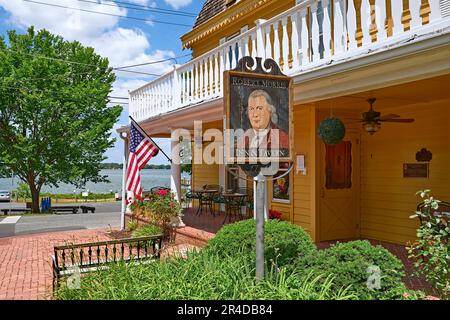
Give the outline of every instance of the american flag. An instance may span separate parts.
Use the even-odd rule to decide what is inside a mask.
[[[131,125],[131,134],[129,148],[129,152],[127,172],[127,191],[133,193],[135,198],[139,199],[142,194],[142,188],[140,178],[140,172],[152,157],[158,154],[159,150],[156,145],[153,144],[149,138],[144,136],[136,127],[133,122]]]

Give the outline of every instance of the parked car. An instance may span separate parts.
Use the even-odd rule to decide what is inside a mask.
[[[0,201],[4,201],[9,202],[11,201],[11,195],[9,191],[5,190],[0,190]]]

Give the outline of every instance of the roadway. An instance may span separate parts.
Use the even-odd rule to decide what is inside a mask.
[[[93,206],[96,208],[95,213],[81,213],[80,209],[78,214],[69,213],[49,215],[23,215],[16,225],[16,235],[39,233],[48,232],[85,229],[109,228],[107,227],[115,228],[120,227],[120,220],[121,202],[106,202],[102,203],[88,203],[89,206]],[[12,207],[15,208],[21,208],[26,206],[22,203],[6,203],[2,202],[0,205],[0,209]],[[79,203],[66,203],[52,204],[53,206],[64,205],[79,205],[83,203],[77,202]],[[0,219],[3,217],[0,212]]]

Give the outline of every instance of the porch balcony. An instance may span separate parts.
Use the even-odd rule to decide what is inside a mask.
[[[256,26],[183,65],[174,66],[173,71],[167,73],[130,93],[129,113],[137,121],[149,120],[180,110],[189,109],[210,102],[219,101],[223,96],[223,72],[235,68],[238,60],[243,56],[271,58],[277,62],[285,74],[294,77],[294,84],[308,79],[308,74],[317,73],[323,76],[328,72],[335,73],[353,69],[356,64],[370,64],[367,58],[377,56],[382,59],[378,53],[390,53],[389,58],[398,57],[416,52],[417,48],[409,51],[405,48],[416,45],[440,47],[448,43],[450,32],[450,0],[409,0],[407,6],[403,7],[403,1],[393,0],[361,0],[361,6],[355,7],[354,0],[305,0],[288,10],[268,20],[256,20]],[[299,91],[294,89],[294,100],[298,101]]]

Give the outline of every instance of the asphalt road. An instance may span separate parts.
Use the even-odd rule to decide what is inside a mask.
[[[16,235],[37,233],[46,232],[71,230],[84,229],[89,229],[115,227],[120,227],[120,218],[121,202],[107,202],[105,203],[90,203],[87,205],[96,207],[95,213],[81,213],[80,209],[78,214],[69,213],[50,215],[41,215],[33,216],[23,215],[16,225]],[[25,207],[25,205],[21,203],[11,203],[12,208],[18,208]],[[0,208],[9,208],[10,204],[8,203],[0,203]],[[80,203],[75,204],[65,203],[63,204],[52,204],[53,206],[64,205],[80,205]]]

